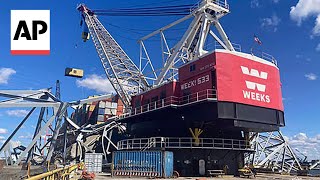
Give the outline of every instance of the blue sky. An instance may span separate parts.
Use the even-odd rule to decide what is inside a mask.
[[[36,89],[54,87],[56,79],[61,80],[61,92],[62,100],[66,101],[82,99],[90,95],[106,93],[112,91],[108,83],[92,42],[83,43],[81,39],[81,29],[79,25],[80,18],[75,6],[82,2],[93,9],[105,9],[136,6],[147,4],[154,6],[171,5],[195,3],[197,0],[178,0],[174,2],[167,0],[157,1],[153,0],[145,1],[140,0],[106,1],[66,1],[62,2],[38,0],[32,1],[13,0],[2,4],[0,12],[0,33],[2,37],[0,45],[0,89]],[[320,0],[249,0],[243,1],[229,0],[231,10],[230,14],[221,19],[221,23],[232,42],[241,44],[243,51],[248,52],[252,45],[253,35],[257,35],[263,43],[258,49],[273,55],[277,59],[281,73],[282,89],[285,109],[286,127],[281,130],[291,140],[312,148],[316,148],[320,156],[320,122],[317,114],[320,106],[319,84],[320,50]],[[51,9],[51,56],[10,56],[10,9]],[[179,18],[180,17],[100,17],[101,21],[131,58],[138,64],[139,52],[139,46],[136,41],[143,36]],[[18,115],[25,114],[24,109],[0,109],[0,140],[6,138],[21,119]],[[72,67],[84,69],[85,75],[82,80],[63,76],[65,67]],[[31,136],[35,120],[30,120],[18,134],[18,139],[23,142],[29,140],[21,136]],[[168,31],[166,35],[171,39],[177,39],[187,25],[182,23],[180,30]],[[154,64],[160,65],[159,61]]]

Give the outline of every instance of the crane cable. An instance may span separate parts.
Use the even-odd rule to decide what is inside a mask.
[[[183,5],[177,5],[167,6],[147,7],[128,8],[108,9],[103,10],[103,9],[92,10],[93,13],[97,15],[116,16],[171,16],[182,15],[186,15],[190,14],[191,11],[194,6],[193,4],[187,4]]]

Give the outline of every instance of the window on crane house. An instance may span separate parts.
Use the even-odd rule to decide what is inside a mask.
[[[153,97],[151,98],[151,102],[155,102],[158,101],[158,96]]]
[[[162,91],[161,91],[160,95],[160,99],[165,99],[166,97],[166,91],[164,90]]]
[[[194,65],[190,65],[190,72],[192,72],[196,70],[196,64],[192,64]]]
[[[150,99],[146,99],[143,101],[143,105],[151,104],[150,103]]]
[[[212,82],[212,89],[216,89],[217,88],[216,85],[217,85],[216,82],[216,72],[214,69],[211,73],[213,74],[211,74]]]
[[[135,107],[140,107],[141,106],[141,102],[139,98],[138,100],[135,101]]]
[[[183,104],[188,103],[190,99],[191,91],[189,90],[184,90],[182,93],[182,98]]]

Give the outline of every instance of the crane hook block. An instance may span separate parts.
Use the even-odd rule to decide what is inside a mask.
[[[82,78],[84,73],[85,72],[81,69],[70,68],[66,68],[65,71],[65,76],[69,76],[73,77]]]
[[[89,30],[86,24],[83,28],[82,37],[82,38],[85,43],[88,39],[89,41],[90,35]]]
[[[89,40],[90,36],[90,33],[86,32],[82,32],[82,38],[85,43],[87,40]]]

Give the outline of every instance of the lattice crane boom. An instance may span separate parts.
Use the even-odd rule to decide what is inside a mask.
[[[199,58],[200,57],[209,52],[210,51],[205,50],[205,45],[208,35],[211,35],[221,46],[223,48],[230,51],[235,51],[235,50],[227,35],[218,20],[230,12],[229,7],[227,0],[201,0],[199,4],[190,9],[190,14],[166,26],[159,29],[144,37],[139,40],[140,43],[160,33],[163,37],[163,31],[183,22],[189,19],[193,18],[188,28],[185,32],[181,39],[168,51],[163,53],[167,55],[164,65],[154,84],[156,85],[160,85],[170,79],[174,79],[177,74],[175,71],[180,66],[186,63]],[[217,33],[214,33],[211,29],[212,26],[216,29]]]
[[[131,95],[138,93],[141,90],[145,90],[149,87],[148,83],[146,79],[141,72],[116,41],[101,23],[93,12],[84,5],[82,4],[77,8],[81,13],[84,20],[87,26],[100,59],[106,74],[111,84],[122,101],[126,108],[130,108]]]

